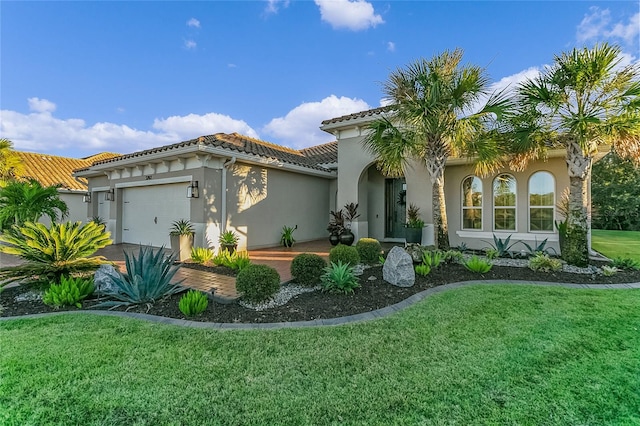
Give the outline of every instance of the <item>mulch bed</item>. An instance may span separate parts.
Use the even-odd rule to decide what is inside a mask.
[[[334,318],[366,312],[385,307],[401,301],[425,289],[453,282],[476,280],[519,280],[570,283],[606,284],[640,282],[640,271],[622,271],[612,276],[576,274],[563,272],[547,273],[533,271],[528,268],[495,266],[488,273],[480,275],[472,273],[459,264],[447,264],[439,267],[425,277],[417,276],[415,286],[407,288],[395,287],[382,280],[382,266],[367,268],[360,278],[361,287],[349,295],[332,294],[316,291],[297,295],[285,305],[257,312],[243,307],[237,303],[225,304],[210,302],[205,313],[190,320],[225,323],[263,323],[299,321]],[[14,302],[14,297],[28,290],[23,287],[9,287],[0,293],[1,316],[16,316],[57,311],[39,301]],[[152,304],[132,307],[127,310],[131,311],[181,319],[185,318],[178,308],[178,301],[182,294],[178,294],[158,301]],[[83,304],[83,309],[89,309],[96,304],[96,300],[88,299]],[[79,310],[74,307],[57,310]]]

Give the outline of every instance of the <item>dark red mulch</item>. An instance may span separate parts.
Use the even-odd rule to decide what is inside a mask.
[[[244,308],[236,303],[226,305],[211,302],[203,315],[191,319],[197,321],[251,323],[285,322],[335,318],[375,310],[401,301],[412,295],[431,287],[453,282],[486,279],[541,281],[572,283],[594,283],[609,284],[635,282],[640,282],[640,271],[622,271],[611,277],[564,273],[548,273],[534,272],[527,268],[505,267],[494,266],[490,272],[482,275],[469,272],[461,264],[441,265],[425,277],[417,276],[416,283],[413,287],[403,288],[392,286],[382,280],[382,266],[368,268],[360,278],[361,287],[350,295],[330,294],[317,291],[296,296],[285,305],[263,311],[256,311]],[[0,316],[13,316],[56,311],[40,302],[14,302],[15,296],[26,291],[24,287],[5,288],[0,294],[0,304],[3,308]],[[181,293],[158,301],[149,306],[145,305],[129,308],[130,312],[140,312],[181,319],[185,318],[177,307]],[[96,300],[86,300],[83,305],[83,309],[90,309]],[[368,277],[376,277],[374,281],[369,281]],[[74,307],[65,310],[78,310]]]

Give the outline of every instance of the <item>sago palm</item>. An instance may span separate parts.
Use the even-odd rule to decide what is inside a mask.
[[[528,160],[544,156],[548,148],[565,148],[570,183],[568,228],[578,252],[570,256],[573,263],[585,264],[588,258],[588,244],[587,237],[590,226],[588,215],[588,186],[594,157],[600,145],[610,145],[623,157],[632,159],[636,164],[640,164],[640,70],[637,64],[621,67],[621,49],[616,46],[601,44],[592,48],[574,49],[556,56],[553,65],[548,67],[537,77],[523,82],[517,89],[519,112],[515,120],[513,146],[519,168],[524,168]]]
[[[365,147],[377,158],[380,170],[387,176],[397,176],[402,174],[408,159],[418,159],[424,162],[428,171],[432,188],[433,218],[436,247],[443,249],[449,249],[449,241],[444,186],[445,161],[451,156],[474,156],[477,173],[484,174],[496,168],[502,151],[500,145],[502,141],[496,126],[497,120],[508,111],[509,102],[501,93],[493,94],[489,93],[489,80],[484,69],[471,65],[461,65],[463,53],[459,48],[451,52],[447,51],[428,60],[420,59],[391,73],[382,88],[389,103],[386,117],[373,121],[369,126],[370,132],[364,142]]]
[[[49,279],[54,282],[58,282],[61,276],[79,272],[88,272],[96,269],[102,264],[108,262],[101,256],[91,256],[99,249],[111,244],[110,235],[103,227],[93,222],[89,222],[84,225],[80,222],[71,223],[53,224],[48,229],[44,224],[28,222],[21,227],[15,226],[0,236],[0,241],[7,245],[0,245],[0,252],[18,256],[28,262],[18,266],[0,268],[0,281],[9,280],[3,284],[20,279],[34,277]]]
[[[58,191],[59,186],[43,187],[37,180],[32,179],[25,181],[11,181],[7,183],[5,187],[0,187],[0,229],[5,229],[12,225],[16,225],[20,226],[26,222],[36,222],[42,216],[47,216],[53,222],[64,217],[68,214],[68,208],[65,202],[60,199]]]

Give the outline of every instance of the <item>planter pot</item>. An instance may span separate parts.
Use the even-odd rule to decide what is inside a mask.
[[[339,235],[335,234],[331,234],[329,238],[329,240],[332,246],[335,246],[339,244],[340,243],[340,239]]]
[[[349,230],[345,230],[339,237],[339,242],[344,245],[350,246],[354,243],[355,238],[354,234]]]
[[[190,234],[188,235],[171,235],[170,238],[171,245],[171,249],[177,256],[177,260],[182,262],[191,258],[191,251],[193,247],[194,238],[194,234]]]
[[[422,242],[422,228],[411,228],[407,227],[406,229],[405,227],[405,233],[406,243],[414,243],[421,244]]]
[[[235,253],[235,252],[237,248],[237,244],[229,245],[225,244],[221,244],[220,248],[222,249],[220,250],[226,250],[231,254]]]

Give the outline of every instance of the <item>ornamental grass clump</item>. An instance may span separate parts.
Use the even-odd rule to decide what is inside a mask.
[[[429,271],[438,267],[444,261],[444,257],[443,253],[439,250],[425,250],[422,255],[422,264],[423,264],[429,267]]]
[[[154,253],[153,248],[141,246],[137,258],[133,253],[130,257],[125,251],[126,274],[120,273],[118,278],[111,278],[113,289],[104,292],[104,296],[113,300],[109,300],[96,305],[102,307],[117,307],[152,302],[166,296],[185,290],[178,285],[183,281],[171,285],[171,281],[180,267],[174,265],[176,254],[165,256],[163,248]]]
[[[250,264],[239,272],[236,278],[236,289],[241,294],[243,299],[249,302],[254,303],[264,302],[272,298],[280,290],[280,277],[277,271],[273,268],[266,265],[254,264]]]
[[[94,284],[92,278],[72,277],[62,276],[59,284],[52,284],[45,292],[43,296],[43,302],[47,305],[57,308],[68,306],[75,306],[81,309],[83,300],[94,292]]]
[[[352,266],[339,260],[337,263],[331,262],[331,264],[324,269],[324,273],[321,278],[323,291],[334,293],[340,293],[344,294],[353,293],[355,288],[361,287],[357,278],[354,274]]]
[[[291,275],[298,284],[306,286],[315,286],[320,284],[320,278],[324,269],[327,265],[326,261],[319,255],[312,253],[301,253],[294,258],[290,267]]]
[[[378,240],[371,238],[360,238],[356,244],[356,248],[358,252],[361,262],[369,265],[379,263],[379,257],[382,252],[382,247]]]
[[[199,264],[203,264],[208,262],[212,260],[214,255],[213,251],[211,249],[204,247],[193,247],[191,251],[191,258],[192,262]]]
[[[226,249],[223,249],[218,252],[218,254],[211,259],[214,265],[219,266],[224,266],[231,269],[235,271],[239,271],[247,267],[251,262],[249,257],[248,252],[244,251],[239,252],[235,251],[230,251]]]
[[[490,261],[480,258],[474,255],[468,260],[462,263],[466,269],[472,272],[481,274],[490,271],[492,267]]]
[[[330,250],[329,257],[329,261],[332,263],[336,263],[340,262],[354,266],[360,264],[360,256],[357,249],[355,247],[339,244]]]
[[[208,300],[207,296],[203,293],[198,291],[193,290],[189,290],[189,292],[181,297],[179,304],[179,309],[185,316],[190,317],[194,316],[199,315],[205,311],[208,305]]]
[[[415,272],[419,275],[424,276],[428,275],[431,271],[431,267],[429,265],[422,263],[422,264],[415,266]]]
[[[551,258],[546,254],[538,253],[529,259],[528,266],[531,270],[535,271],[546,272],[556,272],[561,271],[563,267],[561,261],[555,258]]]

